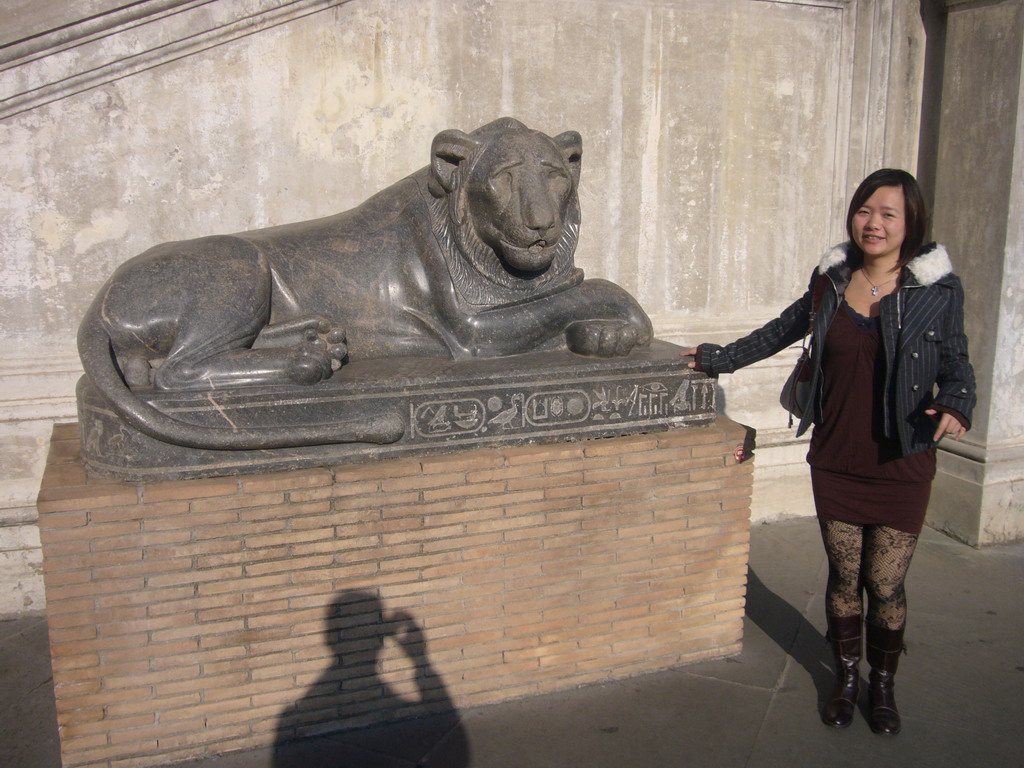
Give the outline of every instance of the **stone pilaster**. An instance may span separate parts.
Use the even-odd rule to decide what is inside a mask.
[[[929,519],[932,525],[975,546],[1024,538],[1024,385],[1024,344],[1020,339],[1024,318],[1024,95],[1022,91],[1022,46],[1024,42],[1024,1],[974,2],[955,0],[946,3],[947,23],[936,174],[933,235],[946,245],[966,286],[966,322],[978,384],[979,401],[971,430],[963,442],[942,445]]]

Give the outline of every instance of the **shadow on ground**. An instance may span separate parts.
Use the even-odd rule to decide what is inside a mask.
[[[826,639],[802,613],[766,586],[751,566],[748,573],[746,616],[766,634],[782,651],[803,668],[817,690],[819,703],[823,703],[831,691],[833,676],[830,666],[830,657]]]

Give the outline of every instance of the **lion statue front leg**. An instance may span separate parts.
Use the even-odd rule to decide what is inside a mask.
[[[637,344],[641,336],[641,330],[633,324],[626,321],[588,320],[573,322],[566,330],[566,344],[570,351],[583,356],[611,357],[628,355]]]
[[[571,288],[527,302],[483,311],[467,318],[454,314],[450,316],[461,344],[452,351],[455,357],[486,357],[519,354],[531,351],[563,348],[580,355],[603,357],[626,356],[635,348],[649,345],[653,337],[653,329],[649,318],[634,298],[617,285],[603,279],[589,279]]]
[[[653,329],[650,319],[633,297],[617,285],[601,279],[591,279],[565,292],[563,302],[564,342],[569,351],[583,356],[611,357],[628,355],[634,348],[649,345],[653,337]]]

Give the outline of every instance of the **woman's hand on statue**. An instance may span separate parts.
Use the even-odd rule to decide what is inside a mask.
[[[697,347],[687,349],[683,350],[679,353],[680,357],[691,357],[696,355],[697,351]],[[690,369],[694,369],[696,366],[696,360],[690,360],[687,365]]]
[[[939,416],[939,413],[936,409],[926,409],[925,413],[930,416],[934,417],[938,416],[938,425],[933,437],[933,441],[937,442],[943,437],[947,435],[959,440],[966,431],[958,419],[948,413],[943,413]]]

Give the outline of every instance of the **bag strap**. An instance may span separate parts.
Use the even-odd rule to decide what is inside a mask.
[[[809,334],[825,291],[827,277],[823,274],[819,274],[815,284],[812,296],[812,304],[809,317],[808,333]]]
[[[809,314],[807,331],[806,331],[801,345],[805,355],[808,351],[807,344],[807,340],[812,331],[817,312],[820,306],[825,290],[827,277],[823,274],[819,274],[816,280],[813,290],[811,308]]]

